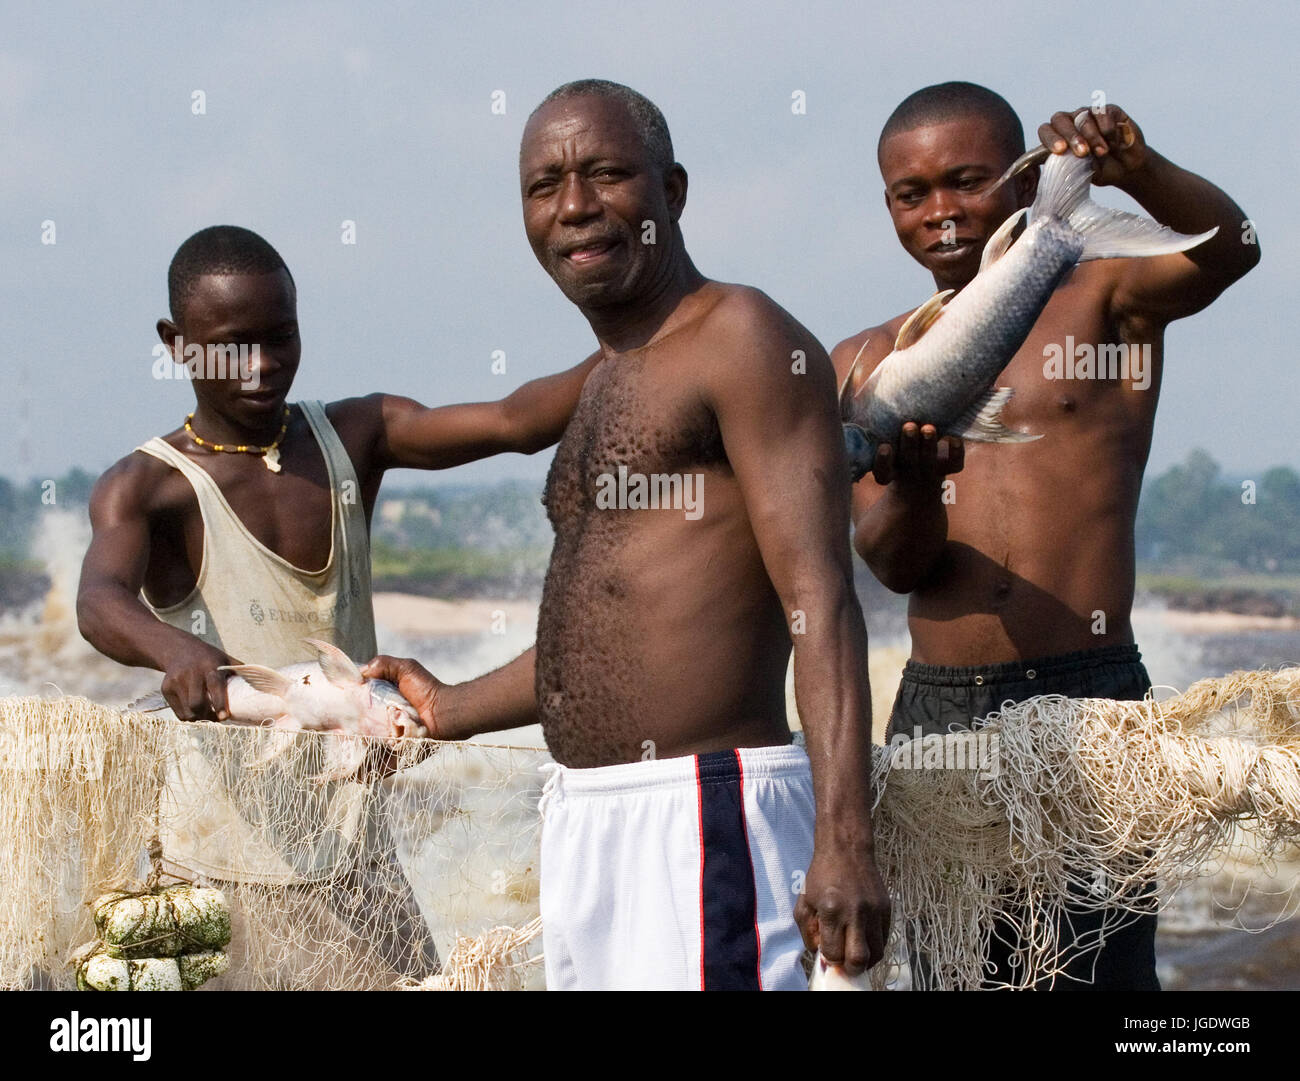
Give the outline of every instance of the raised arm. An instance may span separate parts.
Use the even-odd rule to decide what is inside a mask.
[[[375,464],[381,469],[397,468],[444,469],[503,452],[534,453],[558,442],[576,406],[586,379],[600,359],[598,352],[570,370],[531,381],[499,401],[427,408],[408,398],[379,394],[363,400],[378,411]]]
[[[1218,235],[1182,254],[1116,261],[1117,282],[1111,301],[1116,318],[1145,318],[1163,323],[1199,312],[1260,261],[1260,249],[1244,211],[1225,193],[1211,182],[1172,163],[1147,145],[1139,127],[1119,106],[1109,105],[1104,109],[1057,113],[1039,129],[1040,140],[1050,151],[1096,157],[1095,184],[1116,186],[1136,200],[1156,220],[1181,233],[1196,234],[1218,227]]]
[[[217,666],[239,663],[221,650],[158,619],[139,599],[149,558],[150,542],[147,501],[156,487],[152,467],[125,459],[106,472],[93,489],[90,502],[92,539],[83,562],[77,600],[78,626],[84,638],[100,652],[123,664],[153,668],[165,673],[161,691],[178,718],[184,720],[226,716],[225,675]]]
[[[705,374],[706,400],[718,418],[727,456],[739,484],[765,566],[793,629],[796,699],[806,735],[817,808],[814,855],[795,914],[806,943],[854,975],[882,958],[888,930],[889,898],[874,863],[871,818],[870,699],[865,621],[853,590],[848,535],[848,470],[835,403],[835,380],[828,356],[813,338],[764,297],[746,292],[728,306],[734,311],[716,317],[714,358]],[[792,353],[800,349],[806,358],[806,372],[792,370]]]
[[[948,524],[942,497],[943,478],[962,469],[965,448],[960,437],[939,437],[933,425],[904,424],[898,448],[884,443],[877,448],[873,470],[852,486],[853,547],[882,584],[898,593],[912,592],[930,573],[946,545]],[[840,343],[831,354],[838,382],[845,378],[861,348],[863,354],[859,363],[864,378],[890,353],[897,328],[888,323]]]

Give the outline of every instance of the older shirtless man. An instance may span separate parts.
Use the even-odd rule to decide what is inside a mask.
[[[885,586],[910,595],[911,650],[891,719],[891,734],[940,733],[968,725],[1010,701],[1041,694],[1138,699],[1151,687],[1129,624],[1135,583],[1134,522],[1163,370],[1163,327],[1202,309],[1259,260],[1258,247],[1242,243],[1245,213],[1220,189],[1158,155],[1123,109],[1058,112],[1037,133],[1049,151],[1094,157],[1094,183],[1114,185],[1136,199],[1157,221],[1188,235],[1219,227],[1216,237],[1184,253],[1144,259],[1110,259],[1077,265],[1052,296],[1026,341],[996,381],[1016,391],[1003,416],[1010,428],[1044,434],[1037,442],[1015,446],[962,443],[915,424],[905,425],[899,447],[877,453],[876,468],[853,489],[854,546]],[[903,248],[931,274],[938,289],[961,289],[975,277],[986,241],[1003,221],[1034,199],[1036,170],[986,195],[992,183],[1025,148],[1020,121],[1010,106],[994,92],[968,83],[948,83],[919,90],[898,105],[881,134],[878,153],[888,210]],[[1104,948],[1095,950],[1100,919],[1075,913],[1062,935],[1079,943],[1060,986],[1155,990],[1154,914],[1107,933]],[[861,348],[864,377],[889,354],[906,313],[839,344],[831,354],[842,377]],[[1130,365],[1116,374],[1075,367],[1073,352],[1103,344],[1124,344]],[[987,967],[990,984],[1014,982],[1005,942],[996,942]],[[1085,370],[1104,377],[1060,379]],[[928,978],[923,964],[913,973],[924,986]],[[945,475],[961,472],[945,491]]]
[[[521,144],[520,175],[526,233],[540,263],[590,322],[602,350],[551,468],[545,499],[557,535],[543,596],[535,651],[468,685],[443,686],[412,661],[377,658],[369,672],[396,680],[438,738],[453,738],[540,721],[558,768],[543,799],[542,908],[548,988],[793,988],[804,986],[801,940],[853,974],[881,958],[888,925],[888,898],[873,862],[869,790],[869,709],[865,626],[851,586],[847,477],[829,358],[805,329],[755,289],[709,281],[691,263],[678,225],[688,186],[659,109],[626,86],[589,79],[558,88],[530,116]],[[783,683],[792,644],[808,755],[790,743]]]

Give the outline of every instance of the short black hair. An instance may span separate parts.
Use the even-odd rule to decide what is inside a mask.
[[[193,292],[199,278],[206,275],[274,273],[282,268],[293,282],[292,275],[283,259],[267,241],[253,231],[237,226],[219,225],[206,228],[192,235],[180,245],[170,263],[168,273],[169,305],[173,322],[179,322],[185,304]]]
[[[1019,157],[1025,150],[1023,126],[1017,114],[1004,98],[985,87],[968,82],[951,81],[923,88],[908,96],[896,107],[883,128],[878,143],[878,159],[885,142],[894,135],[928,125],[945,123],[975,115],[983,116],[993,122],[1010,160]]]
[[[676,163],[669,129],[661,110],[645,96],[627,86],[605,79],[589,78],[566,83],[551,92],[533,111],[529,119],[550,103],[586,96],[598,97],[617,102],[625,108],[632,119],[639,138],[646,148],[652,163],[665,172]]]

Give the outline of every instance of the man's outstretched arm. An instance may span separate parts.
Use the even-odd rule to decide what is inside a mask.
[[[1260,261],[1260,248],[1242,207],[1211,182],[1173,163],[1148,146],[1138,125],[1116,104],[1104,109],[1057,113],[1037,131],[1043,145],[1051,151],[1095,158],[1094,184],[1113,185],[1131,196],[1157,221],[1181,233],[1196,234],[1218,227],[1217,235],[1186,252],[1150,258],[1115,260],[1116,282],[1110,305],[1116,318],[1153,319],[1161,324],[1199,312]]]
[[[829,358],[813,338],[764,298],[746,294],[735,303],[735,315],[720,318],[714,359],[705,373],[706,399],[718,418],[727,456],[741,489],[764,564],[792,626],[795,661],[795,692],[812,769],[817,810],[813,858],[795,914],[806,944],[853,975],[883,959],[889,924],[889,897],[875,864],[871,817],[870,694],[867,671],[867,639],[864,620],[853,589],[848,536],[849,473],[835,403],[835,381]],[[806,373],[792,371],[791,354],[798,349],[806,355]]]
[[[375,465],[382,470],[393,468],[445,469],[503,452],[534,453],[558,442],[577,404],[586,379],[601,358],[598,352],[569,370],[528,382],[506,397],[495,402],[467,403],[428,408],[406,397],[378,394],[357,402],[375,411]]]

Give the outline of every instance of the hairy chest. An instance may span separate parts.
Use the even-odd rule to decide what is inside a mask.
[[[621,478],[624,491],[629,479],[676,476],[725,461],[725,452],[717,419],[705,403],[685,367],[668,359],[637,356],[604,363],[588,381],[579,404],[558,448],[546,484],[544,502],[558,535],[597,509],[597,493],[610,491],[614,478]]]

